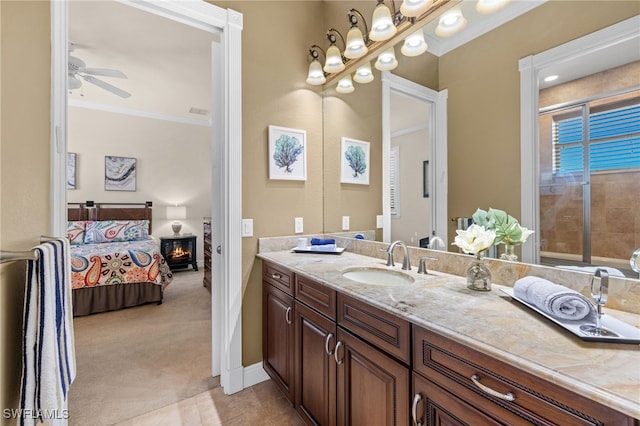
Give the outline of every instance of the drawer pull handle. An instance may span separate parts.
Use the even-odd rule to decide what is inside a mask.
[[[285,313],[285,319],[288,325],[292,324],[291,316],[292,308],[293,307],[288,307]]]
[[[417,410],[419,402],[422,400],[422,396],[420,393],[416,393],[413,399],[412,408],[412,415],[413,421],[415,426],[422,426],[422,419],[417,417]]]
[[[330,340],[335,336],[331,333],[329,333],[325,341],[325,350],[327,355],[329,356],[333,355],[334,351],[329,349],[329,344]]]
[[[343,360],[342,359],[338,359],[338,348],[344,344],[340,341],[338,341],[334,349],[334,357],[337,364],[337,365],[341,365],[343,362]]]
[[[505,394],[496,391],[480,383],[480,377],[475,374],[471,376],[471,379],[476,386],[486,393],[501,399],[508,401],[514,401],[517,399],[513,393],[509,392]]]
[[[280,279],[283,277],[280,274],[276,273],[272,273],[271,277],[275,279]]]

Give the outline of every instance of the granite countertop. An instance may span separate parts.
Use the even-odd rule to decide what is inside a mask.
[[[492,292],[478,292],[466,289],[466,278],[432,270],[427,275],[417,274],[415,265],[408,274],[415,279],[414,283],[398,286],[381,286],[361,284],[343,277],[340,272],[346,268],[356,266],[388,268],[383,260],[346,251],[340,255],[297,253],[288,250],[261,253],[257,256],[283,266],[293,271],[401,317],[414,324],[433,331],[502,361],[518,367],[534,375],[640,420],[640,346],[632,344],[590,342],[582,340],[531,309],[512,299],[499,289],[510,287],[493,283]],[[604,306],[605,313],[636,327],[640,327],[640,315],[609,309]],[[390,269],[400,270],[400,264]]]

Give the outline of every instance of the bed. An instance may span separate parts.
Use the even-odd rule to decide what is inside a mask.
[[[152,225],[152,202],[119,204],[87,202],[68,204],[68,219],[67,236],[71,244],[71,256],[73,308],[74,316],[80,316],[109,311],[151,303],[162,303],[164,289],[168,286],[173,277],[155,239],[151,237]]]

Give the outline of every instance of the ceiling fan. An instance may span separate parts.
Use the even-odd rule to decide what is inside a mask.
[[[95,75],[100,76],[122,78],[128,78],[123,72],[114,69],[94,68],[87,67],[84,61],[76,57],[70,55],[68,62],[68,85],[69,90],[79,89],[82,85],[82,80],[89,82],[110,92],[123,98],[127,98],[131,96],[131,94],[123,90],[104,81],[94,77]]]

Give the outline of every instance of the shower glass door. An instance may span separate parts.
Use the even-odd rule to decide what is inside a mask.
[[[640,91],[634,90],[590,99],[585,101],[542,109],[539,114],[540,152],[540,251],[541,264],[574,267],[604,266],[612,268],[612,273],[620,273],[633,277],[638,275],[630,270],[629,261],[632,254],[640,245]]]

